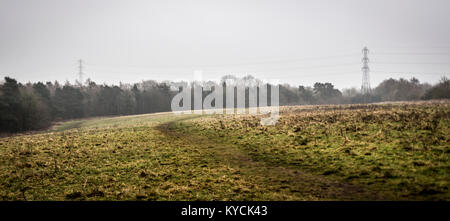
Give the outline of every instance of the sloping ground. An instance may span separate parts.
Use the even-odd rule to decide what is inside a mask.
[[[94,119],[70,122],[61,126],[67,130],[56,127],[51,131],[43,133],[2,138],[0,142],[0,199],[5,200],[312,200],[335,199],[380,199],[377,195],[354,185],[344,184],[283,167],[270,166],[262,162],[255,162],[234,146],[217,143],[204,137],[191,134],[181,134],[175,130],[170,129],[169,125],[199,116],[174,116],[170,114],[150,115]],[[74,128],[75,123],[79,128]]]
[[[281,116],[276,126],[261,126],[260,116],[240,115],[220,115],[196,119],[179,125],[178,129],[184,133],[195,134],[208,138],[216,142],[235,146],[255,161],[264,162],[269,165],[299,170],[342,182],[366,187],[392,199],[407,200],[449,200],[450,166],[450,104],[447,100],[436,102],[402,103],[367,105],[334,105],[285,107],[281,107]]]
[[[174,115],[167,113],[82,120],[67,122],[43,133],[0,138],[0,200],[369,200],[392,199],[448,199],[449,163],[449,129],[448,104],[436,105],[403,106],[399,104],[377,108],[362,106],[319,106],[283,108],[280,122],[274,127],[261,127],[257,116],[220,116]]]

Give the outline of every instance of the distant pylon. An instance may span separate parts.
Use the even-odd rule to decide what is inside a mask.
[[[369,75],[370,69],[368,65],[369,61],[368,55],[369,53],[369,49],[366,47],[364,47],[362,51],[363,53],[362,63],[363,63],[362,71],[363,73],[362,80],[361,93],[364,94],[370,94],[371,92],[370,81],[370,77]]]
[[[83,73],[84,75],[83,70],[83,60],[80,59],[78,62],[79,64],[78,68],[79,68],[78,76],[80,78],[78,79],[80,84],[83,84]]]

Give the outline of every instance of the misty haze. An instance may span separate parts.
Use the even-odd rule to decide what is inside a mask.
[[[5,201],[191,201],[246,201],[293,201],[448,201],[450,197],[450,1],[446,0],[236,0],[218,1],[108,0],[0,0],[0,200]],[[199,210],[187,204],[177,204],[172,213],[182,216],[223,216],[216,210]],[[258,208],[258,216],[271,215],[270,205]]]

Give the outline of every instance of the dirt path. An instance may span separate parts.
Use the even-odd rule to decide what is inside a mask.
[[[291,199],[318,200],[383,200],[386,199],[379,194],[356,185],[335,181],[325,177],[304,172],[297,169],[287,168],[280,166],[271,166],[264,162],[252,160],[249,156],[234,145],[218,143],[205,137],[193,134],[184,134],[171,127],[176,121],[171,122],[160,125],[156,128],[166,135],[170,139],[179,139],[201,148],[208,148],[208,152],[220,159],[220,163],[229,165],[239,171],[241,176],[250,181],[256,185],[267,187],[267,191],[282,192],[286,195],[298,196]]]

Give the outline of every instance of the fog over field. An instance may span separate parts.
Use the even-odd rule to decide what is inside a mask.
[[[450,12],[450,2],[446,0],[376,0],[301,0],[244,0],[218,1],[198,0],[192,1],[166,0],[95,0],[41,0],[37,1],[15,0],[0,0],[0,75],[13,77],[21,82],[54,81],[75,81],[78,77],[78,59],[84,59],[84,79],[90,78],[97,83],[117,84],[121,82],[136,83],[142,80],[163,80],[190,79],[195,70],[202,70],[206,79],[218,79],[223,75],[235,73],[240,76],[250,74],[261,79],[278,79],[283,83],[311,86],[316,82],[331,82],[339,89],[355,87],[359,89],[361,82],[361,50],[366,45],[370,50],[371,84],[376,85],[389,77],[409,79],[414,76],[422,81],[434,84],[443,76],[449,76],[450,70]]]
[[[450,0],[94,0],[0,0],[0,212],[19,210],[12,215],[49,213],[64,212],[63,217],[79,215],[92,218],[85,210],[103,217],[126,210],[126,219],[136,216],[179,220],[183,218],[270,218],[281,221],[281,216],[321,218],[328,214],[334,221],[342,213],[348,221],[357,212],[382,220],[396,212],[404,220],[421,212],[430,220],[441,212],[448,217],[450,194]],[[427,203],[409,201],[440,201]],[[59,201],[77,201],[66,204]]]

